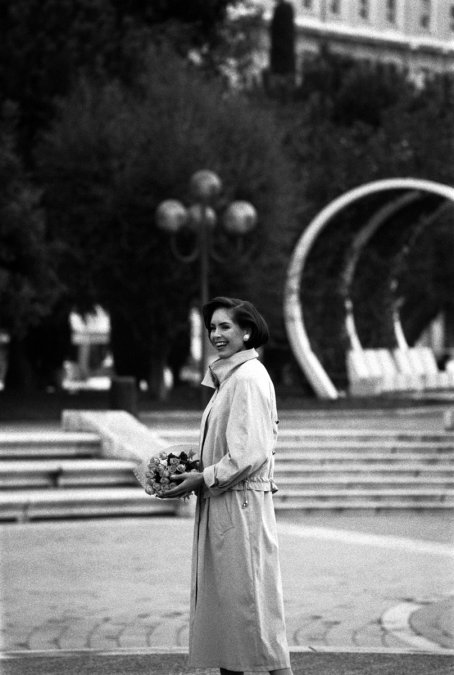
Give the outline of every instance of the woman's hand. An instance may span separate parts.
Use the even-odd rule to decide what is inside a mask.
[[[190,493],[199,489],[203,483],[203,474],[199,472],[194,471],[190,472],[186,472],[179,474],[172,474],[172,482],[177,480],[181,481],[178,486],[172,488],[164,493],[163,498],[169,498],[180,497]]]

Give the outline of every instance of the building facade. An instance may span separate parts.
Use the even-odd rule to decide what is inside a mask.
[[[321,44],[327,45],[332,52],[350,56],[363,61],[379,61],[400,69],[405,69],[413,79],[423,78],[428,73],[454,72],[454,0],[288,0],[293,5],[295,18],[297,73],[304,71],[304,62],[319,50]],[[262,8],[265,27],[269,26],[277,0],[254,0],[256,6]],[[261,38],[261,51],[263,55],[269,52],[269,37],[265,29]]]

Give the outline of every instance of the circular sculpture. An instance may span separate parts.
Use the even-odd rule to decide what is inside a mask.
[[[454,188],[443,184],[425,180],[409,178],[394,178],[372,182],[353,189],[339,197],[325,207],[309,224],[298,241],[293,253],[288,267],[284,301],[284,316],[286,328],[292,350],[305,375],[318,397],[328,399],[338,399],[339,392],[312,348],[304,317],[301,295],[301,280],[306,264],[314,245],[325,228],[348,207],[375,195],[380,195],[384,198],[378,209],[376,200],[371,199],[370,212],[357,237],[357,245],[347,274],[350,283],[361,247],[368,239],[371,233],[384,226],[387,222],[389,217],[405,204],[413,202],[420,196],[437,197],[429,205],[434,212],[446,201],[454,202]],[[397,331],[401,327],[397,321]]]

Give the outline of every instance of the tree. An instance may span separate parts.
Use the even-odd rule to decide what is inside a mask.
[[[212,47],[218,43],[220,36],[220,30],[226,18],[228,7],[240,4],[239,0],[193,0],[189,2],[182,0],[158,0],[152,3],[148,3],[140,0],[133,2],[128,2],[126,11],[142,21],[150,25],[162,26],[172,23],[178,23],[189,28],[193,46],[207,46]],[[124,11],[125,0],[113,0],[118,10]]]
[[[405,73],[392,73],[383,65],[367,66],[323,52],[305,70],[302,86],[295,96],[295,100],[275,106],[281,122],[287,129],[286,146],[297,167],[297,178],[301,183],[300,226],[302,230],[318,212],[336,197],[357,186],[381,178],[412,176],[453,184],[454,171],[451,159],[454,152],[454,124],[452,113],[454,84],[452,77],[434,77],[420,90],[408,80]],[[304,279],[302,283],[306,322],[309,327],[313,348],[343,385],[344,344],[343,339],[344,316],[341,293],[340,279],[345,251],[354,232],[355,224],[368,216],[358,206],[323,232],[306,265]],[[440,268],[440,234],[434,225],[426,235],[435,238],[430,247],[425,239],[424,253],[431,256],[430,263],[416,267],[417,275],[406,287],[408,294],[404,309],[404,319],[411,328],[412,340],[423,325],[422,317],[433,316],[433,300],[435,291],[423,292],[424,288],[437,288],[434,278],[427,270]],[[383,243],[383,250],[371,250],[370,265],[365,264],[358,269],[356,283],[363,288],[354,307],[361,314],[367,303],[371,306],[370,292],[378,290],[384,274],[371,279],[372,257],[380,258],[390,271],[391,253]],[[363,313],[369,324],[362,326],[366,333],[376,335],[379,318],[370,311]],[[391,296],[382,296],[376,302],[376,314],[391,310],[383,305],[391,300]],[[445,250],[449,250],[446,238],[454,235],[452,228],[449,235],[444,229]],[[414,310],[422,308],[422,297],[425,303],[423,314]],[[448,278],[446,273],[436,278]]]
[[[37,131],[47,126],[53,114],[55,98],[64,95],[68,91],[81,69],[98,70],[114,59],[118,41],[114,13],[109,0],[5,0],[1,3],[0,30],[0,88],[3,99],[14,102],[18,109],[20,144],[20,151],[28,160]]]
[[[48,126],[54,114],[56,98],[65,96],[82,74],[116,76],[128,81],[140,65],[145,50],[152,40],[171,38],[175,47],[184,55],[193,47],[209,52],[221,38],[221,28],[228,6],[235,4],[235,0],[156,0],[151,2],[144,0],[3,0],[0,4],[0,102],[11,101],[18,107],[19,152],[29,161],[37,133]]]
[[[31,372],[25,357],[25,339],[29,330],[49,314],[59,294],[60,286],[55,274],[53,248],[48,242],[44,215],[40,203],[40,193],[28,178],[16,153],[14,139],[14,125],[8,110],[4,110],[0,125],[0,328],[11,335],[10,364],[6,386],[31,386]]]
[[[152,3],[141,0],[31,0],[4,0],[0,5],[0,102],[13,102],[17,110],[17,150],[27,170],[34,171],[34,147],[41,134],[52,125],[58,100],[63,100],[81,79],[96,81],[98,87],[105,87],[114,77],[126,87],[143,68],[144,56],[150,44],[172,44],[173,49],[185,57],[199,54],[202,64],[217,72],[222,72],[224,60],[228,61],[226,46],[230,33],[224,29],[227,10],[238,3],[234,0],[207,0],[188,3],[174,0],[162,0]],[[75,299],[74,284],[71,292],[67,293],[56,315],[33,329],[33,337],[26,341],[31,345],[29,360],[35,361],[37,353],[63,354],[62,347],[53,344],[49,351],[49,332],[62,334],[67,326],[66,315]],[[88,279],[76,302],[81,309],[91,308],[94,295]],[[48,329],[56,320],[59,331]],[[123,332],[119,327],[114,333],[120,337]],[[84,198],[91,188],[87,183],[87,192],[82,190]],[[212,57],[214,47],[219,51]],[[128,371],[131,364],[124,364]]]
[[[270,63],[271,73],[275,75],[286,76],[294,76],[295,72],[295,40],[294,9],[292,4],[285,0],[277,0],[270,26],[271,49],[270,58]]]
[[[399,291],[404,299],[400,314],[405,335],[409,344],[414,344],[433,319],[443,310],[449,316],[454,318],[454,301],[453,297],[454,279],[454,272],[452,262],[454,251],[454,244],[453,221],[454,209],[451,205],[449,209],[429,227],[420,232],[414,244],[407,254],[399,280]]]
[[[408,79],[407,74],[391,64],[360,62],[352,57],[333,53],[324,45],[319,53],[305,60],[303,76],[301,83],[295,92],[295,98],[314,121],[330,121],[338,126],[348,128],[360,122],[375,129],[380,126],[384,112],[403,100],[413,96],[416,90],[414,84]]]
[[[292,228],[292,170],[281,150],[279,131],[268,114],[222,88],[216,80],[207,81],[205,76],[169,51],[152,50],[147,69],[130,88],[116,81],[100,88],[96,82],[82,81],[67,100],[61,103],[59,116],[40,147],[37,157],[53,239],[65,245],[59,272],[75,305],[82,308],[99,301],[111,314],[116,372],[142,377],[160,372],[174,337],[186,320],[189,305],[199,294],[192,270],[173,259],[167,236],[155,227],[154,214],[160,201],[171,197],[189,201],[188,178],[199,168],[211,168],[221,176],[224,186],[222,207],[234,198],[252,201],[259,214],[259,230],[244,243],[254,246],[254,256],[232,257],[228,266],[216,265],[211,292],[236,295],[242,293],[262,303],[267,295],[282,302],[283,261],[287,230]],[[263,268],[272,255],[282,261],[271,284],[269,268]],[[218,235],[217,246],[228,256],[229,237]]]

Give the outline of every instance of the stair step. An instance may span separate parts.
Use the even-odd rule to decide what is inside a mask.
[[[148,496],[141,487],[131,487],[127,488],[106,488],[102,490],[85,488],[30,490],[24,491],[1,491],[0,496],[0,520],[27,520],[43,518],[102,516],[151,515],[156,513],[167,514],[173,514],[180,509],[182,504],[181,500],[161,500]]]
[[[404,488],[419,487],[449,488],[454,489],[454,475],[451,479],[444,477],[411,477],[410,479],[399,477],[390,476],[386,477],[378,476],[369,477],[361,474],[356,476],[337,476],[311,477],[303,476],[292,478],[293,477],[276,476],[276,482],[280,488],[296,486],[302,488],[314,486],[318,488],[332,485],[344,489],[375,486],[378,488],[393,487],[400,487]]]
[[[277,512],[295,511],[302,512],[322,511],[337,512],[343,511],[356,512],[373,512],[402,511],[404,512],[425,510],[429,511],[438,510],[452,511],[453,506],[446,503],[421,500],[411,504],[407,501],[391,500],[382,503],[365,501],[361,503],[354,501],[351,502],[347,499],[342,499],[317,502],[308,500],[280,501],[277,498],[274,503],[274,507]]]
[[[361,443],[331,444],[315,443],[307,444],[299,443],[285,444],[278,442],[276,457],[280,460],[298,460],[302,458],[323,457],[330,459],[354,459],[361,458],[376,459],[385,458],[406,460],[413,457],[420,457],[424,459],[431,459],[445,456],[454,459],[454,443],[436,444],[430,443],[425,445],[408,443],[394,444],[379,444],[368,446]],[[174,438],[170,444],[175,444],[183,440]]]
[[[333,443],[322,440],[310,442],[278,442],[277,449],[279,453],[305,452],[315,449],[328,453],[341,451],[348,452],[362,452],[367,453],[371,452],[384,451],[388,453],[398,453],[402,452],[423,453],[429,452],[446,453],[454,453],[454,444],[451,442],[430,442],[426,443],[401,441],[392,442],[370,443],[364,443],[353,441]]]
[[[334,429],[302,430],[289,429],[287,430],[279,429],[278,442],[285,443],[309,443],[313,442],[340,443],[359,443],[363,444],[376,443],[384,444],[395,443],[420,443],[424,444],[428,443],[432,444],[437,443],[449,443],[454,444],[454,433],[450,432],[432,432],[428,433],[420,432],[402,432],[394,430],[370,430],[372,431],[341,430],[333,428]]]
[[[276,510],[361,510],[370,511],[422,509],[454,509],[454,434],[440,433],[402,432],[397,430],[337,429],[310,429],[280,428],[276,454],[275,475],[279,490],[274,500]],[[194,441],[198,435],[198,430],[160,431],[160,436],[170,444],[186,441]]]
[[[49,487],[61,487],[73,485],[96,485],[103,486],[107,484],[124,484],[137,485],[137,480],[132,471],[135,466],[135,462],[120,460],[98,459],[81,460],[47,460],[0,461],[0,488]]]
[[[419,440],[389,440],[385,441],[379,438],[373,440],[365,441],[354,439],[342,440],[319,438],[308,439],[298,438],[289,441],[283,440],[280,435],[277,445],[277,453],[282,454],[297,452],[305,452],[313,450],[322,451],[327,453],[343,451],[352,453],[357,452],[368,453],[385,451],[389,453],[428,453],[454,453],[454,440],[430,440],[426,442]],[[160,434],[160,438],[170,445],[185,442],[189,443],[194,442],[195,436],[184,435],[176,437]]]
[[[364,464],[383,463],[389,463],[395,465],[406,465],[411,462],[417,462],[423,465],[439,463],[442,460],[446,465],[450,466],[454,465],[454,454],[448,455],[432,453],[422,454],[399,453],[399,454],[373,453],[338,453],[324,454],[322,450],[316,452],[296,453],[292,455],[276,454],[276,463],[281,465],[285,464],[290,466],[293,463],[300,463],[313,462],[319,464],[342,464],[356,462],[360,462]]]
[[[412,502],[422,499],[427,502],[440,502],[454,506],[454,490],[448,489],[443,491],[431,489],[416,488],[394,489],[396,488],[374,489],[358,489],[354,488],[343,492],[342,490],[330,488],[318,488],[316,489],[291,489],[279,490],[275,498],[281,501],[290,500],[295,501],[307,499],[315,501],[326,499],[337,499],[346,496],[350,502],[357,501],[381,501],[389,498],[401,501]]]
[[[85,457],[96,456],[101,453],[101,445],[99,435],[90,433],[74,432],[7,432],[0,434],[0,459],[19,459],[49,457]]]
[[[317,463],[307,463],[303,461],[292,463],[286,463],[281,461],[275,464],[275,475],[303,475],[311,473],[326,474],[334,473],[343,475],[348,473],[355,474],[385,474],[395,473],[399,475],[407,474],[410,476],[417,476],[421,474],[427,475],[432,473],[437,474],[446,474],[451,475],[454,471],[454,464],[431,463],[421,464],[414,462],[410,462],[398,464],[394,463],[373,463],[363,462],[338,464],[327,461],[321,461]]]
[[[359,443],[372,442],[386,443],[399,441],[406,442],[414,442],[433,443],[442,442],[454,444],[454,433],[442,431],[438,432],[401,431],[397,430],[371,430],[341,429],[337,428],[317,429],[304,428],[300,429],[290,429],[279,428],[278,443],[301,442],[324,441],[336,443],[341,442],[355,442]],[[199,437],[199,429],[171,429],[158,431],[160,437],[175,443],[181,442],[184,437],[191,441]]]
[[[380,511],[404,509],[454,509],[454,434],[388,431],[290,428],[281,430],[278,443],[275,472],[279,490],[274,499],[275,510],[351,510]],[[33,519],[168,514],[174,514],[181,509],[181,500],[158,500],[146,495],[133,474],[134,461],[101,458],[101,443],[96,433],[44,432],[37,433],[19,432],[0,434],[0,520],[25,520]],[[163,431],[158,435],[169,444],[193,443],[198,438],[199,430]]]

